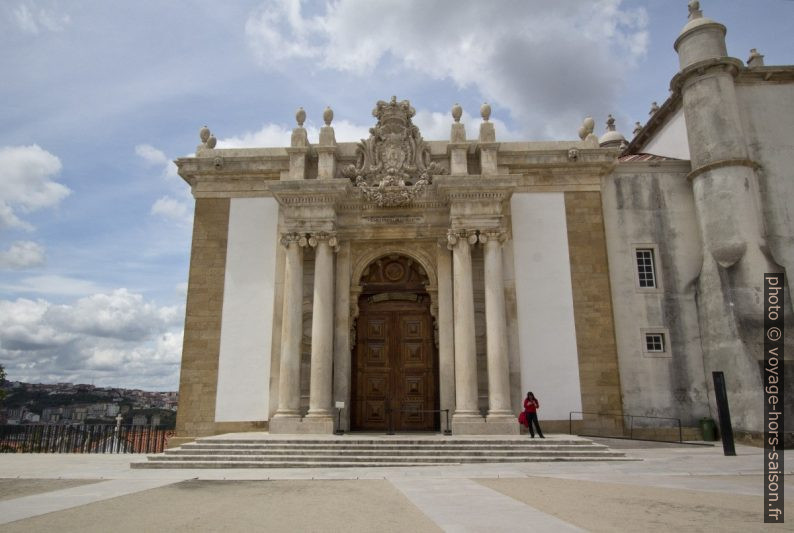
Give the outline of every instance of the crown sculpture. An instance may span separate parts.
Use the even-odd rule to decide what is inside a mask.
[[[448,171],[431,160],[430,151],[411,119],[415,114],[415,110],[407,99],[400,102],[393,96],[390,102],[378,101],[372,113],[378,120],[376,126],[370,129],[370,137],[358,143],[356,164],[346,166],[342,171],[344,176],[350,179],[367,199],[382,207],[406,206],[423,193],[432,181],[432,175],[444,174]]]

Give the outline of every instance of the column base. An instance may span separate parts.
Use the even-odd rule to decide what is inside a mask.
[[[473,414],[456,412],[452,418],[451,426],[453,435],[461,435],[470,434],[475,435],[484,434],[488,434],[486,426],[485,418],[477,414]]]
[[[274,434],[333,434],[335,429],[335,420],[331,417],[317,417],[308,418],[290,417],[273,418],[270,422],[269,427],[269,433]]]
[[[453,435],[518,435],[521,430],[516,418],[512,416],[490,416],[486,418],[479,416],[456,415],[453,418],[451,423]]]
[[[489,414],[486,418],[486,424],[490,429],[489,433],[493,434],[508,435],[519,435],[521,426],[518,422],[517,417],[511,413],[507,414],[503,414]]]
[[[296,418],[301,419],[301,414],[300,410],[294,409],[296,410],[289,410],[285,409],[283,410],[279,410],[273,415],[272,420],[277,419],[291,419]]]

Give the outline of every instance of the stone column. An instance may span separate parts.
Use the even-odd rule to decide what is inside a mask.
[[[340,243],[340,249],[336,256],[335,281],[335,289],[336,293],[334,327],[334,361],[333,365],[334,401],[340,401],[345,403],[341,416],[341,429],[349,430],[351,386],[351,364],[350,309],[351,269],[351,252],[350,241]]]
[[[307,244],[306,237],[296,233],[287,233],[282,236],[281,243],[286,247],[286,265],[284,277],[284,300],[283,305],[278,404],[278,409],[271,420],[270,431],[275,432],[290,432],[287,426],[283,427],[282,420],[288,423],[299,420],[300,414],[300,350],[302,334],[303,268],[303,257],[302,248]]]
[[[310,386],[310,405],[307,419],[325,419],[331,422],[329,432],[333,431],[332,402],[333,335],[334,317],[334,249],[337,245],[336,237],[326,232],[317,232],[310,237],[309,244],[315,248],[315,268],[312,333]],[[316,430],[324,432],[320,427]]]
[[[456,404],[453,418],[454,432],[458,433],[459,423],[482,421],[478,407],[477,368],[476,354],[474,309],[471,255],[470,246],[478,241],[475,232],[464,230],[449,230],[448,235],[448,243],[453,252],[453,289],[454,307],[453,318],[454,324],[455,380]]]
[[[489,393],[489,410],[486,422],[509,422],[510,429],[518,427],[513,418],[510,402],[509,368],[507,348],[507,333],[505,307],[503,264],[501,247],[506,235],[500,230],[491,230],[480,233],[479,239],[485,246],[484,260],[487,350],[487,358]]]

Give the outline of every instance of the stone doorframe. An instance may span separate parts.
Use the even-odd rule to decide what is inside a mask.
[[[352,383],[352,353],[355,348],[356,322],[359,315],[358,301],[362,290],[360,282],[365,269],[377,259],[394,254],[405,256],[417,262],[424,270],[429,281],[425,289],[430,298],[430,313],[433,318],[434,342],[436,349],[436,357],[441,356],[438,349],[439,335],[438,263],[435,252],[438,247],[438,237],[421,241],[413,241],[410,245],[397,242],[373,242],[371,247],[352,246],[356,241],[345,243],[349,256],[349,275],[345,276],[349,282],[349,308],[347,316],[347,342],[340,342],[339,346],[345,346],[344,354],[337,354],[345,358],[344,364],[338,365],[334,373],[334,395],[337,400],[345,397],[346,407],[343,411],[342,428],[350,429],[350,414],[349,403],[351,399]],[[439,396],[452,396],[454,392],[454,371],[445,373],[439,368]],[[343,333],[337,328],[337,335]],[[337,312],[344,312],[341,308]]]
[[[355,323],[359,315],[358,299],[362,291],[360,280],[366,268],[377,259],[394,254],[404,256],[418,262],[424,270],[428,278],[429,282],[425,289],[429,295],[431,300],[430,310],[434,320],[434,329],[437,329],[438,317],[438,286],[437,267],[435,259],[428,254],[418,246],[404,246],[397,244],[385,244],[364,252],[357,256],[351,257],[350,311],[350,329],[352,333],[355,329]],[[351,342],[351,348],[355,344]],[[437,340],[433,341],[437,344]]]

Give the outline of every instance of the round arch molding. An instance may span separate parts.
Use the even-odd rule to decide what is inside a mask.
[[[358,301],[362,288],[360,283],[363,273],[368,266],[379,258],[395,254],[407,257],[415,261],[423,268],[428,279],[426,290],[431,300],[430,312],[433,317],[433,322],[437,325],[438,313],[438,300],[437,296],[438,290],[437,263],[432,253],[420,246],[406,246],[393,243],[365,249],[352,257],[350,293],[350,317],[351,333],[355,332],[355,323],[359,314]],[[431,246],[436,246],[434,242]]]

